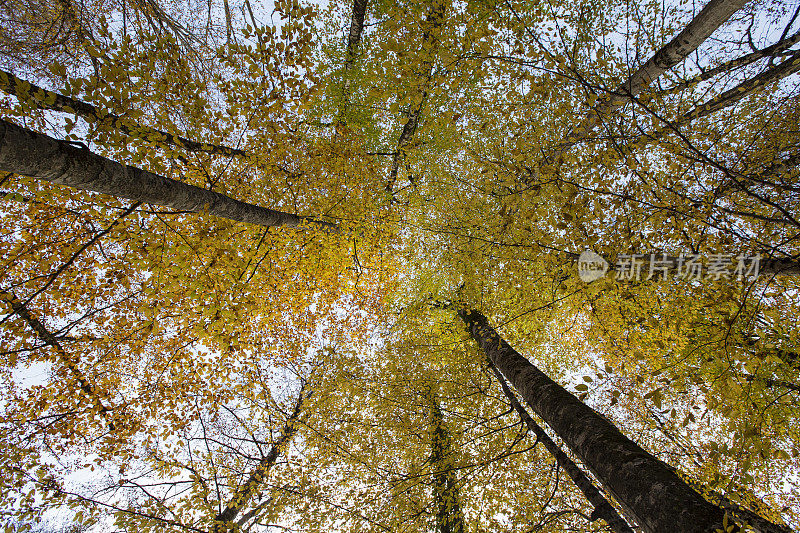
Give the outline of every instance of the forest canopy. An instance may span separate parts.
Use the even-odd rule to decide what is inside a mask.
[[[777,0],[668,1],[356,0],[305,3],[300,0],[1,0],[0,13],[0,520],[6,531],[235,532],[728,532],[789,533],[800,526],[800,114],[800,6]]]

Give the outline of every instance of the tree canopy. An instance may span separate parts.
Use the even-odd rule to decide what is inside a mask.
[[[711,0],[707,3],[483,0],[383,1],[217,0],[10,0],[0,3],[0,514],[6,531],[341,532],[788,532],[800,526],[800,276],[800,7],[778,0]]]

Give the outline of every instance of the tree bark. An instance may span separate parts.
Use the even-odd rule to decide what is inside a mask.
[[[537,415],[547,423],[623,508],[626,515],[647,533],[709,533],[723,527],[724,511],[706,501],[689,486],[666,465],[626,437],[608,420],[580,401],[523,357],[498,335],[483,315],[474,310],[460,309],[457,314],[465,323],[470,334],[496,367],[506,376]]]
[[[721,25],[738,10],[746,4],[748,0],[711,0],[676,37],[654,54],[645,64],[640,67],[614,92],[607,96],[590,111],[588,115],[547,158],[548,163],[557,162],[564,153],[577,143],[587,138],[598,124],[603,116],[609,115],[629,102],[631,97],[639,94],[662,74],[685,59],[689,54],[695,50]]]
[[[343,87],[343,99],[340,114],[340,123],[346,122],[346,115],[350,101],[350,88],[351,82],[350,75],[355,59],[355,55],[361,40],[364,26],[367,4],[367,0],[354,0],[352,9],[351,20],[348,37],[343,73],[344,80]]]
[[[434,470],[433,474],[434,482],[434,497],[437,509],[436,520],[438,533],[466,533],[463,513],[460,506],[460,499],[453,464],[452,440],[445,424],[439,403],[431,391],[428,399],[430,403],[431,417],[431,462]]]
[[[620,516],[616,510],[595,486],[589,478],[566,454],[533,419],[524,407],[519,402],[508,386],[504,377],[490,359],[489,364],[505,395],[512,406],[526,425],[554,458],[560,467],[566,472],[594,509],[591,515],[591,520],[603,519],[615,533],[635,533],[629,524]]]
[[[31,100],[37,108],[72,113],[81,117],[90,122],[106,122],[125,134],[143,138],[152,137],[156,139],[161,138],[167,143],[190,152],[201,152],[229,156],[245,156],[246,152],[240,149],[208,143],[202,143],[146,126],[138,125],[132,127],[126,124],[126,119],[114,114],[101,111],[91,104],[47,90],[27,81],[21,79],[8,72],[0,70],[0,90],[12,95],[21,100]]]
[[[96,411],[106,422],[108,429],[113,432],[117,429],[113,419],[112,409],[106,406],[96,388],[77,366],[75,361],[65,351],[57,338],[41,321],[31,314],[26,305],[16,297],[14,293],[0,289],[0,299],[6,301],[15,313],[22,318],[39,337],[45,345],[52,347],[55,351],[60,362],[70,371],[77,382],[79,387],[93,404]]]
[[[424,80],[419,89],[418,96],[418,103],[410,108],[406,114],[406,121],[404,125],[391,161],[390,174],[386,189],[388,193],[392,194],[399,170],[400,163],[404,160],[407,149],[411,143],[418,127],[423,108],[428,97],[428,89],[433,77],[433,56],[436,52],[438,45],[438,39],[434,31],[442,25],[446,9],[448,5],[445,0],[438,0],[425,20],[422,38],[422,49],[428,56],[422,64],[422,69],[424,73]]]
[[[203,212],[226,219],[269,227],[289,226],[296,227],[305,224],[331,232],[338,230],[334,224],[258,206],[233,199],[225,195],[168,178],[134,167],[123,165],[89,151],[0,119],[0,171],[12,172],[83,190],[87,190],[144,203],[163,206],[180,211]]]
[[[297,431],[297,428],[302,411],[303,403],[311,393],[306,394],[307,381],[301,388],[293,410],[281,431],[280,435],[273,444],[268,453],[263,457],[252,471],[245,482],[241,485],[229,501],[224,510],[215,517],[212,533],[222,533],[236,528],[242,524],[234,523],[238,515],[260,491],[266,476]]]

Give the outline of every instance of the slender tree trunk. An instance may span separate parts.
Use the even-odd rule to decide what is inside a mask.
[[[306,391],[307,381],[301,388],[293,410],[281,431],[280,435],[275,441],[267,454],[263,457],[252,471],[245,482],[239,487],[229,501],[224,510],[215,517],[212,533],[222,533],[235,529],[243,524],[236,522],[236,518],[243,509],[250,504],[253,498],[259,494],[269,471],[275,464],[295,434],[302,411],[303,403],[312,393]]]
[[[230,45],[231,35],[233,31],[232,24],[232,18],[229,4],[229,0],[224,0],[224,8],[226,24],[226,43]]]
[[[457,313],[465,323],[470,334],[493,364],[506,376],[537,415],[547,423],[623,508],[625,514],[647,533],[709,533],[723,527],[724,511],[706,501],[689,486],[670,468],[626,437],[608,420],[581,402],[565,389],[553,381],[505,342],[489,324],[486,318],[477,311],[462,309]]]
[[[246,151],[230,147],[195,141],[146,126],[139,125],[131,126],[127,124],[125,119],[117,115],[102,111],[91,104],[47,90],[29,82],[21,79],[8,72],[0,70],[0,90],[12,95],[21,100],[31,100],[37,108],[72,113],[81,117],[90,122],[101,122],[106,123],[126,134],[142,138],[160,139],[164,142],[190,152],[204,152],[218,155],[235,156],[246,156]]]
[[[443,24],[445,13],[449,5],[446,0],[437,0],[423,24],[422,47],[423,53],[428,55],[421,65],[421,69],[425,77],[418,90],[417,103],[410,108],[406,114],[406,120],[397,143],[397,147],[392,158],[389,179],[386,186],[386,191],[392,194],[399,170],[400,163],[405,159],[406,150],[411,144],[418,127],[423,108],[428,98],[428,91],[433,75],[434,56],[438,48],[438,38],[436,31]]]
[[[595,486],[589,478],[566,454],[532,418],[524,407],[519,402],[508,386],[505,379],[490,359],[489,364],[505,395],[522,420],[555,459],[559,466],[566,472],[586,498],[594,509],[591,515],[591,520],[603,519],[615,533],[635,533],[629,524],[620,516],[616,510]]]
[[[792,46],[800,41],[800,30],[790,37],[785,38],[770,46],[729,61],[724,62],[716,67],[709,69],[685,81],[681,82],[658,93],[659,95],[663,95],[675,93],[712,78],[722,73],[726,72],[746,66],[766,57],[774,58]]]
[[[0,119],[0,171],[11,172],[52,182],[58,184],[132,200],[137,202],[163,206],[180,211],[203,212],[226,219],[269,227],[289,226],[296,227],[305,224],[328,231],[336,231],[335,225],[305,217],[261,207],[233,199],[225,195],[168,178],[134,167],[123,165],[73,145],[27,129]]]
[[[436,520],[438,533],[466,533],[463,513],[460,506],[460,501],[453,463],[452,439],[445,424],[439,403],[432,391],[428,399],[430,403],[431,417],[431,424],[430,428],[432,452],[431,457],[431,463],[433,467],[434,489],[434,497],[437,509]]]
[[[364,26],[367,4],[367,0],[354,0],[352,9],[351,20],[348,36],[347,46],[343,72],[344,81],[343,86],[343,99],[340,114],[340,122],[346,122],[346,114],[348,110],[350,101],[351,72],[355,61],[355,55],[360,44]]]
[[[7,302],[14,312],[24,320],[33,331],[37,334],[44,344],[53,348],[57,355],[58,361],[68,369],[75,379],[80,389],[92,403],[96,412],[105,420],[110,431],[116,431],[117,427],[114,422],[112,409],[106,406],[103,401],[102,396],[86,375],[78,367],[76,358],[72,357],[64,350],[56,336],[37,318],[33,315],[25,304],[17,298],[15,294],[0,289],[0,300]]]
[[[630,101],[630,97],[638,95],[662,74],[682,61],[699,46],[721,25],[738,10],[746,4],[748,0],[710,0],[697,16],[675,37],[667,44],[659,50],[643,65],[639,68],[614,92],[603,98],[586,117],[547,158],[549,163],[557,162],[564,153],[577,143],[587,139],[603,117],[609,115]]]

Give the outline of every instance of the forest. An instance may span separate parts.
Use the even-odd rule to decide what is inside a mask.
[[[155,532],[186,533],[563,533],[790,533],[800,527],[800,86],[800,3],[783,0],[325,0],[0,0],[0,523],[7,533]]]

